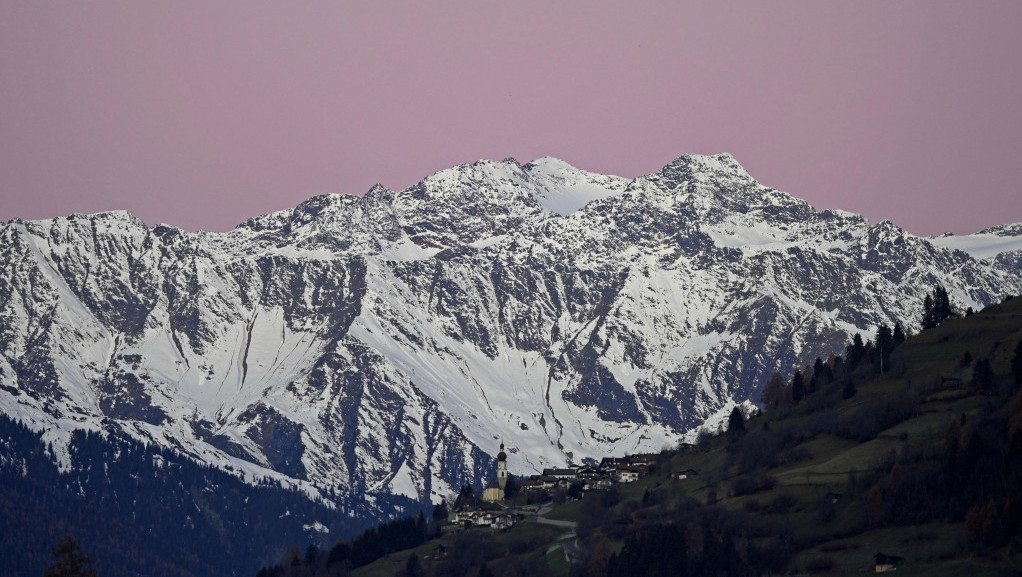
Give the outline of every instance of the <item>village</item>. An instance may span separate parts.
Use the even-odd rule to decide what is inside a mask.
[[[577,465],[566,468],[548,468],[537,474],[518,480],[507,472],[507,457],[502,443],[497,458],[497,477],[488,483],[480,499],[464,499],[460,494],[451,513],[450,521],[465,529],[487,527],[494,530],[503,530],[511,527],[518,521],[528,518],[541,522],[541,503],[580,499],[585,492],[610,489],[619,484],[633,482],[649,473],[661,458],[661,454],[641,454],[603,458],[598,465]],[[681,479],[698,474],[693,469],[676,474]]]

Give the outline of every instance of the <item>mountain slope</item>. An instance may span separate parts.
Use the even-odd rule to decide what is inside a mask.
[[[707,420],[726,416],[733,404],[756,396],[767,375],[843,347],[850,334],[897,321],[916,329],[924,295],[937,283],[946,286],[956,306],[976,308],[1022,290],[1020,263],[1009,251],[981,258],[839,210],[818,212],[801,200],[759,184],[729,155],[681,157],[658,172],[629,181],[587,173],[550,158],[529,163],[481,161],[442,171],[401,192],[376,186],[362,197],[324,195],[291,209],[250,219],[229,233],[186,233],[163,224],[151,228],[124,212],[3,224],[0,232],[0,410],[43,432],[64,469],[72,466],[66,450],[73,430],[107,431],[158,444],[253,481],[264,477],[295,485],[315,498],[331,490],[337,503],[363,502],[363,495],[400,495],[425,502],[482,478],[491,466],[489,454],[504,440],[520,474],[587,458],[660,449]]]

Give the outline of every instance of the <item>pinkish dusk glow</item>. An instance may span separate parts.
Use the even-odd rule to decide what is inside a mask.
[[[364,193],[375,181],[398,190],[437,170],[482,158],[556,156],[586,170],[630,176],[653,172],[680,154],[730,152],[760,181],[805,199],[818,208],[840,208],[890,220],[917,234],[968,233],[996,224],[1022,221],[1022,34],[1022,2],[536,2],[444,1],[432,2],[273,2],[249,0],[168,2],[4,1],[0,14],[0,219],[46,217],[126,208],[150,224],[164,222],[188,229],[226,230],[250,216],[295,205],[315,193]]]

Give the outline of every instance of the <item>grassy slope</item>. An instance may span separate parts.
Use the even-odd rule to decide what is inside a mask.
[[[970,318],[948,320],[941,326],[913,337],[893,353],[889,373],[880,376],[873,367],[864,367],[851,376],[858,385],[857,395],[844,401],[837,390],[815,392],[829,395],[832,400],[815,412],[807,414],[804,408],[755,417],[746,424],[749,432],[768,426],[772,431],[797,430],[814,418],[846,419],[871,402],[900,391],[912,391],[921,400],[915,415],[881,432],[875,439],[862,443],[828,434],[817,434],[797,445],[803,457],[765,471],[777,480],[775,488],[752,495],[730,496],[731,486],[740,473],[724,438],[713,439],[705,446],[676,452],[649,476],[619,488],[620,502],[602,515],[622,523],[651,523],[671,509],[683,495],[705,502],[715,493],[718,506],[768,522],[797,539],[816,533],[833,537],[805,539],[814,545],[794,554],[789,570],[802,571],[815,567],[818,574],[841,575],[872,571],[872,555],[878,551],[900,554],[909,560],[898,575],[995,575],[998,569],[1015,561],[1004,551],[975,556],[962,523],[861,529],[861,504],[836,502],[831,521],[821,522],[818,508],[828,492],[843,493],[851,476],[871,468],[907,443],[940,438],[953,420],[978,414],[987,400],[965,388],[939,390],[942,376],[971,380],[973,363],[965,367],[960,362],[967,350],[973,359],[990,358],[996,375],[1008,374],[1011,355],[1022,334],[1022,297],[983,310]],[[479,538],[494,539],[508,556],[511,543],[528,541],[533,545],[514,554],[524,556],[544,556],[553,575],[568,575],[562,551],[546,552],[564,532],[522,522],[505,533],[490,536],[488,531],[478,531]],[[367,577],[398,574],[411,552],[397,553],[353,572],[354,576]],[[579,502],[555,506],[549,518],[577,520],[582,508]],[[592,541],[606,539],[612,552],[624,545],[621,536],[596,528]],[[426,568],[436,540],[415,550]],[[693,468],[701,474],[685,480],[674,479],[672,473]],[[647,490],[656,497],[649,504],[641,504]],[[499,567],[501,560],[496,558],[490,565]]]

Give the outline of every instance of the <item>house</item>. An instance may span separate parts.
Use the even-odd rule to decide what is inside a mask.
[[[698,472],[694,469],[689,468],[676,473],[675,477],[680,480],[686,479],[690,477],[698,476]]]
[[[941,385],[945,387],[954,388],[962,388],[964,384],[960,378],[956,377],[947,377],[941,376]]]
[[[539,490],[541,483],[539,475],[534,475],[527,479],[524,479],[518,482],[518,489],[523,492],[530,492],[534,490]]]
[[[586,466],[582,466],[575,469],[575,475],[578,480],[586,481],[589,480],[594,479],[600,476],[600,472],[595,468]]]
[[[490,525],[491,529],[497,530],[501,530],[509,528],[515,524],[515,520],[513,516],[506,514],[500,514],[492,517]]]
[[[875,563],[875,572],[879,573],[882,572],[894,571],[906,560],[902,556],[886,554],[879,551],[874,557]]]
[[[604,490],[612,488],[614,485],[614,479],[609,476],[601,476],[594,479],[587,480],[583,487],[583,491],[600,490]]]
[[[634,455],[629,455],[624,458],[627,464],[634,467],[643,466],[649,467],[656,463],[656,462],[660,455],[654,454],[638,454]]]
[[[540,476],[537,484],[536,488],[542,490],[546,490],[553,489],[559,487],[562,483],[562,481],[556,477],[550,476]]]
[[[616,475],[619,482],[624,483],[633,482],[638,480],[641,472],[639,468],[633,467],[618,467],[616,471]]]
[[[479,506],[462,506],[455,511],[453,519],[454,523],[459,524],[467,521],[471,522],[480,512]]]
[[[560,469],[548,468],[543,470],[542,477],[552,477],[558,479],[573,481],[577,479],[577,475],[575,469]]]
[[[624,458],[605,457],[600,460],[599,469],[604,471],[613,470],[620,465],[626,464]]]

